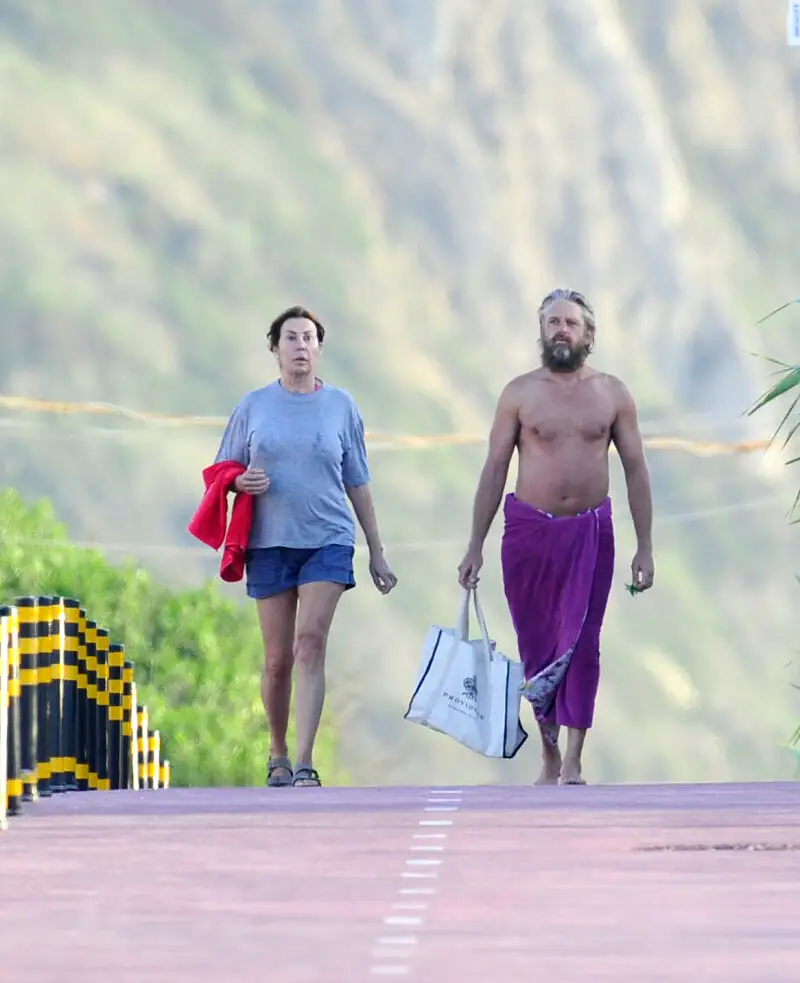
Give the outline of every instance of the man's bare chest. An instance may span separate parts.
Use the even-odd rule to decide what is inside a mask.
[[[583,444],[609,443],[615,415],[614,405],[609,397],[602,393],[550,393],[531,399],[522,406],[520,412],[521,439],[547,444],[560,444],[568,442],[579,442]]]

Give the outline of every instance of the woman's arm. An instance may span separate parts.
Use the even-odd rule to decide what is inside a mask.
[[[347,495],[353,507],[357,519],[364,533],[370,553],[376,556],[383,552],[369,483],[371,478],[367,457],[364,425],[362,417],[355,404],[351,401],[348,408],[344,439],[342,466],[342,477]]]
[[[398,579],[390,567],[385,557],[376,519],[371,492],[368,483],[355,486],[345,485],[347,494],[366,538],[370,556],[369,567],[371,577],[377,589],[384,595],[389,593],[397,585]]]
[[[352,504],[357,519],[364,533],[368,548],[371,556],[379,556],[383,551],[383,546],[381,540],[370,488],[368,482],[357,486],[345,486],[346,492]]]
[[[346,492],[366,539],[370,557],[369,569],[374,584],[382,594],[387,594],[397,585],[397,579],[385,558],[369,483],[370,476],[366,452],[364,426],[359,412],[353,403],[350,409],[350,418],[343,456],[342,477]]]
[[[247,469],[244,473],[237,476],[231,486],[236,493],[242,492],[252,495],[259,495],[265,493],[269,486],[269,480],[262,469],[253,468],[250,461],[249,438],[249,406],[248,399],[246,396],[236,407],[227,424],[216,455],[215,464],[224,461],[235,461]]]

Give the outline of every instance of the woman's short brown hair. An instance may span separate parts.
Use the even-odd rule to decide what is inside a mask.
[[[270,350],[274,352],[278,347],[281,336],[282,327],[288,320],[297,319],[306,319],[312,322],[316,327],[318,343],[322,345],[325,334],[325,329],[321,322],[305,307],[295,305],[282,312],[272,323],[269,328],[267,334]]]

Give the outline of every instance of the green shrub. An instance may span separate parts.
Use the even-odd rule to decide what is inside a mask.
[[[134,661],[139,700],[149,707],[151,727],[160,729],[164,756],[170,759],[173,784],[198,786],[263,784],[265,777],[267,733],[260,697],[261,640],[253,610],[224,598],[213,583],[175,593],[154,582],[149,573],[130,564],[114,567],[98,552],[73,546],[47,500],[28,506],[15,490],[0,490],[0,599],[7,604],[20,595],[57,595],[78,598],[90,617],[110,632],[111,640],[125,645],[128,657]],[[320,735],[316,760],[327,784],[344,780],[337,767],[332,725],[325,720]]]

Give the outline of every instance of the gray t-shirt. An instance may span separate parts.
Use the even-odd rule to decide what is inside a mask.
[[[287,547],[312,549],[328,545],[354,546],[355,542],[355,525],[346,497],[345,486],[356,487],[367,483],[370,478],[366,453],[363,421],[351,396],[343,390],[326,384],[312,393],[299,394],[288,391],[277,381],[245,395],[234,411],[227,425],[215,461],[234,460],[243,465],[262,468],[271,481],[267,493],[255,497],[254,518],[249,541],[249,548]]]

